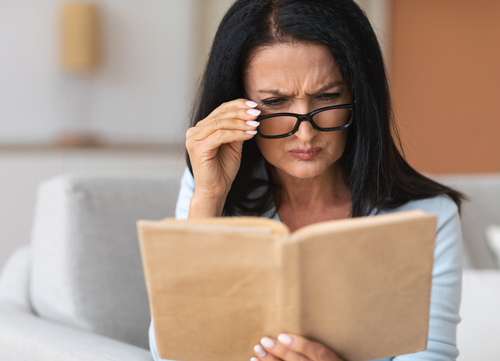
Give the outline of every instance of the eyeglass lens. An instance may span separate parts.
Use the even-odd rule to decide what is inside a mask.
[[[279,116],[277,117],[271,117],[260,121],[259,130],[264,136],[275,136],[290,133],[294,128],[298,120],[296,117],[286,116]],[[321,128],[331,128],[343,126],[349,123],[351,116],[351,110],[346,108],[347,109],[332,109],[320,112],[316,114],[312,117],[314,123]]]

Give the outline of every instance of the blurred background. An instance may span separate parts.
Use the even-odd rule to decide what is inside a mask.
[[[179,170],[184,168],[183,145],[192,99],[218,24],[232,0],[96,0],[91,3],[71,3],[61,0],[1,0],[0,5],[0,215],[0,269],[13,248],[29,242],[37,185],[48,177],[67,172],[123,172]],[[498,41],[500,30],[500,1],[494,0],[358,0],[376,29],[386,60],[394,103],[394,110],[407,159],[417,170],[431,174],[454,173],[493,173],[500,171],[500,142],[495,140],[500,134],[500,47]],[[79,40],[82,48],[71,48]]]

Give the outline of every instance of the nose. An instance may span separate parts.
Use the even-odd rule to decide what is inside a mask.
[[[308,142],[314,138],[318,133],[318,129],[317,131],[312,125],[310,121],[305,120],[300,123],[300,124],[299,128],[295,134],[294,135],[302,141],[304,142]]]
[[[298,138],[304,143],[308,143],[318,132],[312,125],[310,121],[304,120],[300,124],[299,128],[294,135]],[[307,114],[314,110],[310,104],[306,102],[299,102],[295,104],[294,103],[295,107],[291,111],[297,114]]]

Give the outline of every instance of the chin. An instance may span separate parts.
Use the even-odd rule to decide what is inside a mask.
[[[281,171],[286,173],[291,176],[298,178],[303,179],[313,178],[319,176],[331,167],[331,165],[319,164],[312,162],[301,162],[283,167],[278,167]]]

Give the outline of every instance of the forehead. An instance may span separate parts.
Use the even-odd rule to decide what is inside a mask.
[[[308,43],[282,43],[258,49],[253,55],[245,72],[244,80],[247,91],[255,87],[287,89],[291,91],[301,88],[306,88],[310,90],[326,84],[343,80],[340,72],[330,52],[329,48],[322,44]]]

